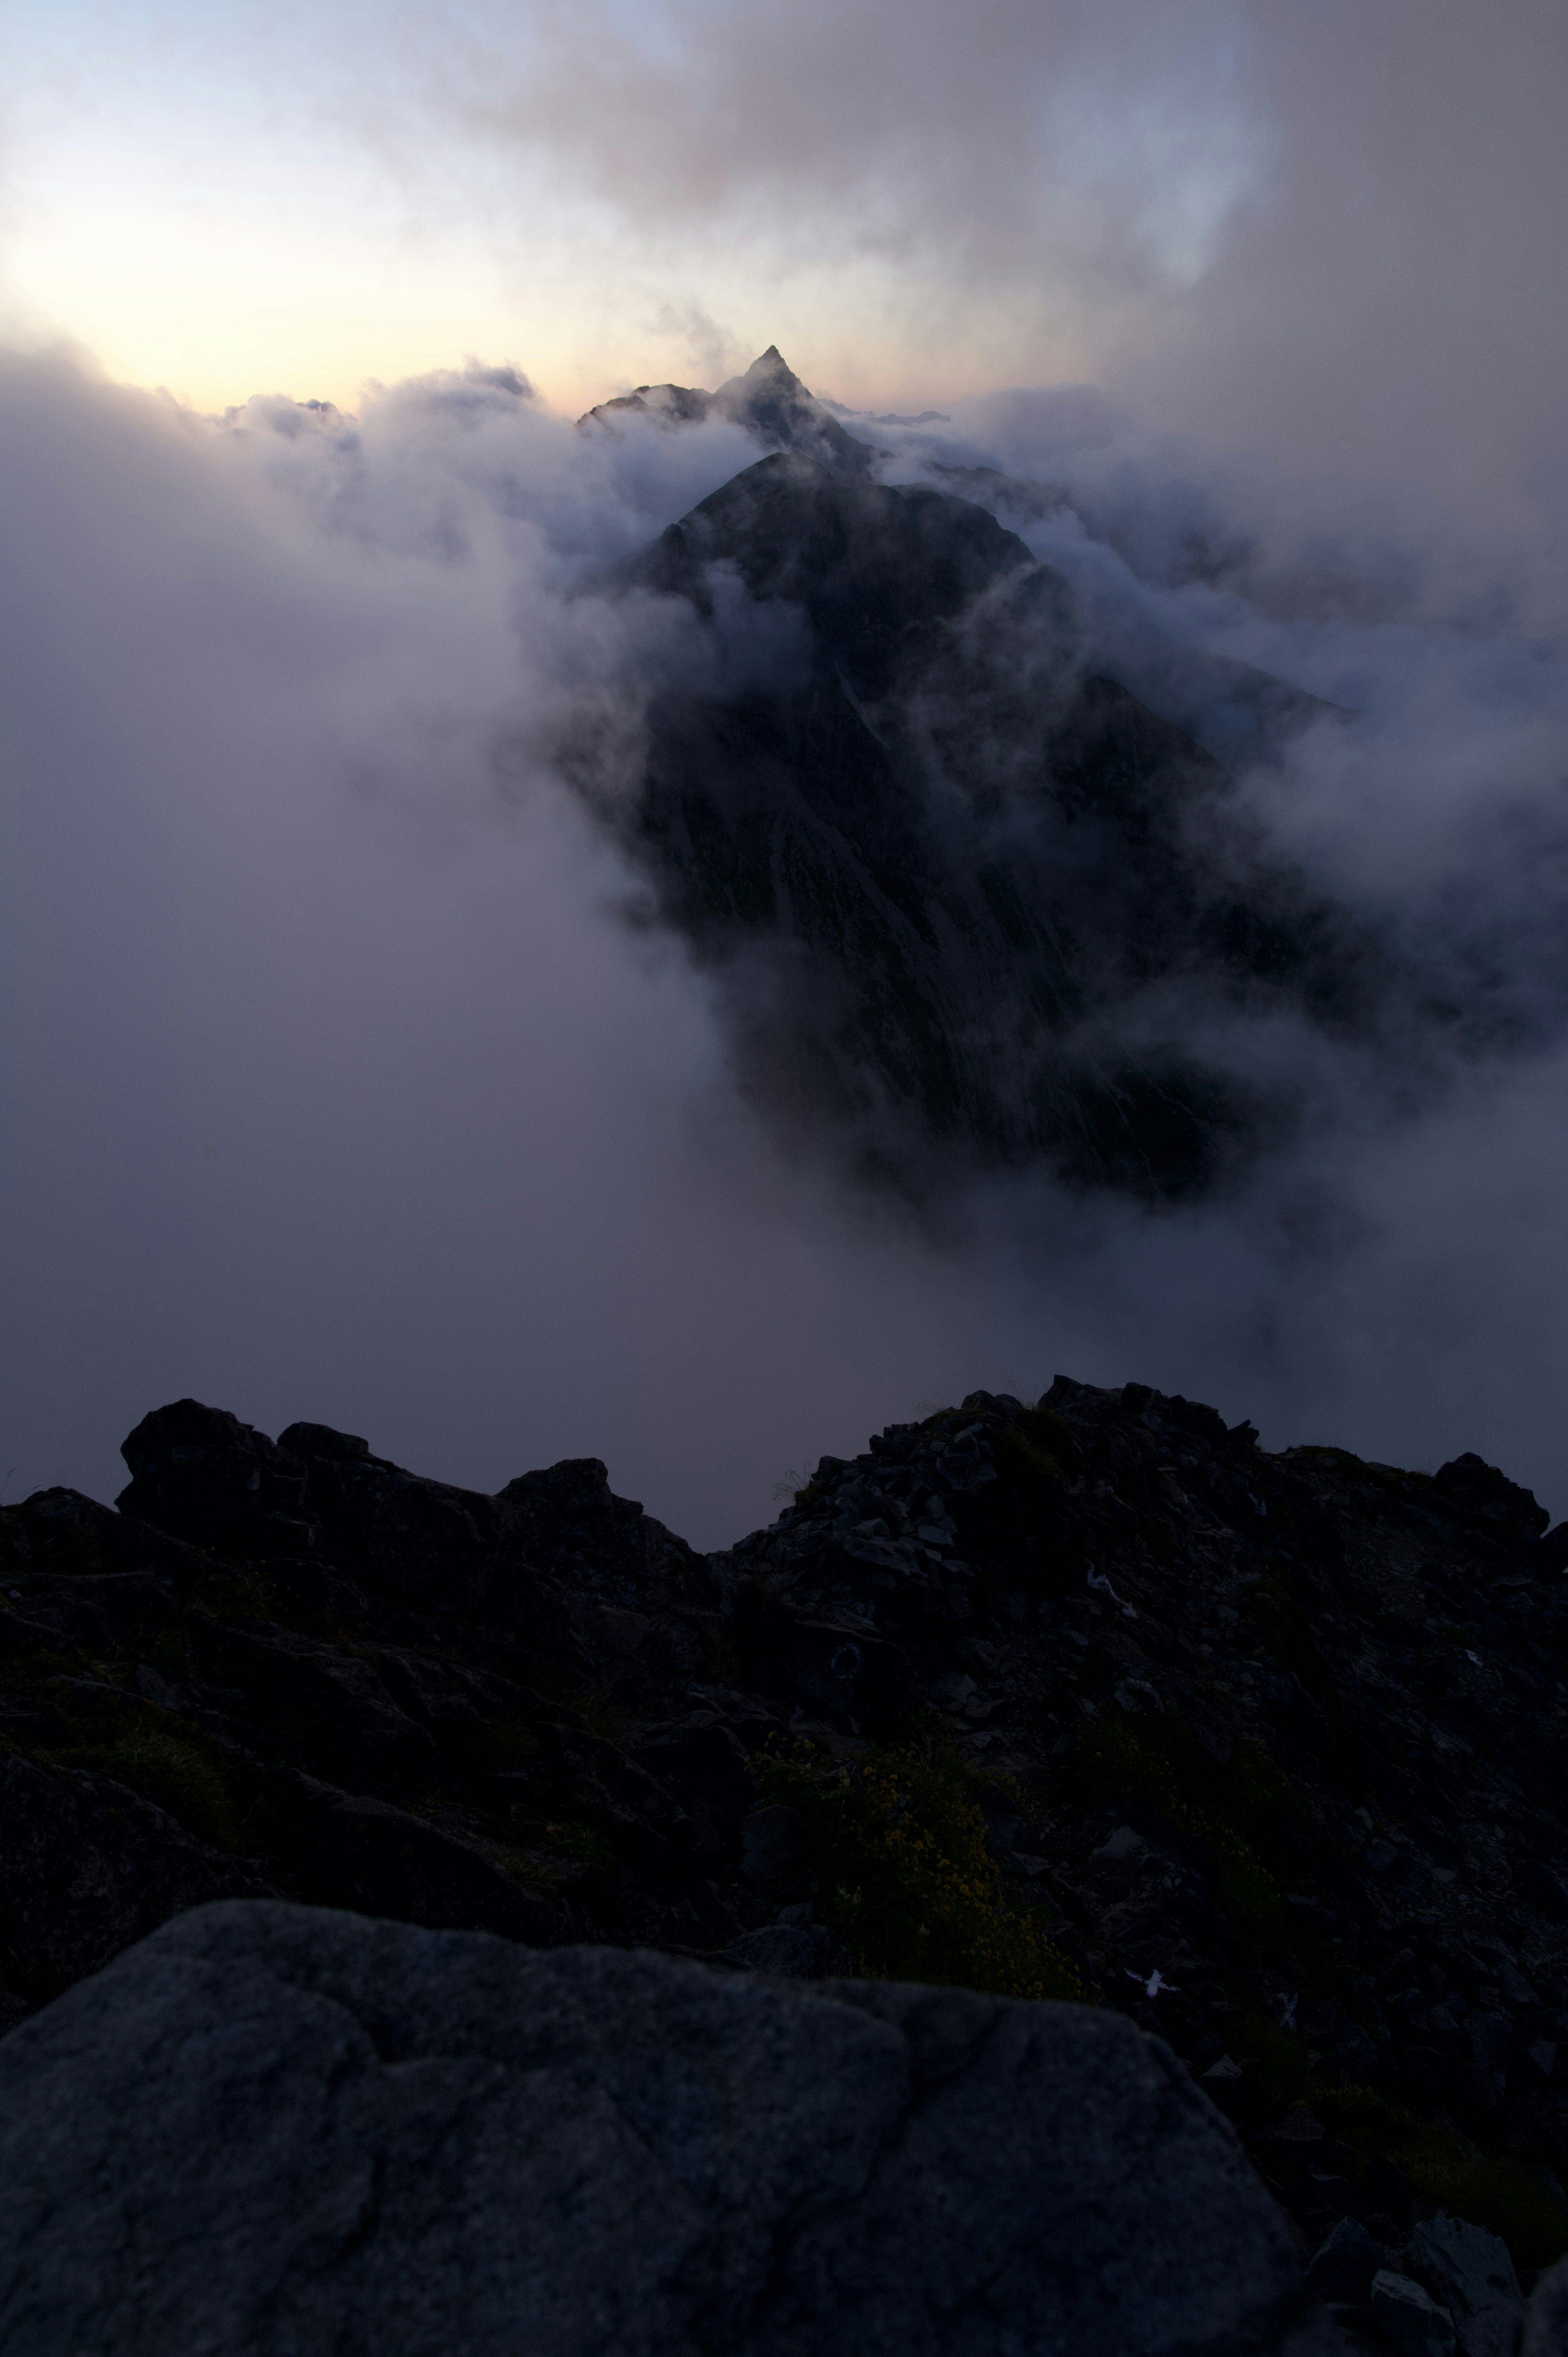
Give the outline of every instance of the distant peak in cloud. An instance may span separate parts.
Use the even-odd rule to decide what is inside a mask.
[[[739,425],[767,451],[789,450],[812,458],[841,475],[868,476],[885,453],[850,434],[791,370],[775,345],[770,345],[743,374],[730,378],[714,392],[669,383],[639,385],[633,392],[596,405],[576,422],[582,428],[592,425],[613,429],[630,414],[641,414],[668,425],[697,425],[717,416]]]

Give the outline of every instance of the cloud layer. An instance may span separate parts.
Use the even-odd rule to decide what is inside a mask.
[[[961,12],[917,0],[893,24],[871,1],[678,0],[635,13],[599,0],[585,9],[469,12],[467,45],[436,57],[421,11],[404,15],[403,57],[424,69],[406,137],[414,170],[419,122],[444,153],[444,124],[459,123],[485,163],[490,201],[510,184],[534,235],[558,226],[562,188],[609,224],[624,284],[664,282],[670,330],[694,315],[693,367],[716,336],[779,334],[807,377],[875,405],[913,407],[1001,382],[1076,375],[1121,384],[1165,421],[1227,447],[1257,447],[1297,472],[1398,487],[1524,528],[1563,497],[1555,398],[1568,356],[1568,263],[1556,228],[1568,206],[1568,156],[1559,133],[1568,24],[1551,0],[1510,0],[1482,16],[1458,0],[1386,0],[1374,10],[1273,0],[1204,0],[1176,14],[1151,0],[987,0]],[[603,264],[582,259],[590,304]]]
[[[6,1495],[54,1479],[111,1492],[118,1437],[156,1401],[192,1391],[271,1429],[301,1415],[365,1432],[382,1451],[485,1488],[568,1452],[605,1456],[617,1486],[710,1544],[768,1515],[775,1476],[932,1398],[1078,1376],[1152,1381],[1258,1419],[1270,1444],[1316,1437],[1421,1463],[1474,1446],[1568,1505],[1555,1368],[1568,1292],[1568,1227],[1556,1182],[1568,1080],[1557,1040],[1565,695],[1560,657],[1518,626],[1511,578],[1457,542],[1305,530],[1288,492],[1164,447],[1087,400],[979,404],[946,447],[1064,479],[1094,530],[1047,517],[1036,540],[1134,634],[1150,617],[1191,645],[1262,662],[1365,714],[1349,736],[1305,739],[1291,769],[1248,782],[1262,818],[1314,870],[1450,955],[1490,962],[1528,1037],[1509,1061],[1462,1060],[1424,1111],[1335,1091],[1335,1116],[1237,1202],[1158,1216],[1044,1194],[1036,1181],[978,1191],[961,1240],[939,1246],[832,1194],[810,1161],[781,1167],[732,1092],[716,1007],[672,945],[628,930],[616,911],[631,885],[550,772],[549,749],[585,715],[634,752],[646,683],[757,657],[744,615],[726,651],[659,600],[616,604],[592,583],[756,454],[731,425],[585,437],[543,410],[514,371],[475,369],[391,388],[358,417],[263,402],[218,425],[101,382],[64,359],[10,357],[0,387],[0,604],[7,787],[1,857]]]

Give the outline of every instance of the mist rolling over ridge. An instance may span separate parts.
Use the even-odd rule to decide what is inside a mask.
[[[516,370],[474,366],[380,390],[356,414],[267,398],[213,421],[102,382],[68,357],[13,354],[4,385],[8,794],[5,856],[8,1491],[61,1480],[102,1491],[114,1435],[147,1397],[195,1392],[268,1427],[305,1412],[485,1488],[563,1453],[605,1456],[618,1486],[703,1543],[755,1522],[779,1474],[934,1396],[1134,1377],[1253,1416],[1274,1444],[1307,1436],[1416,1463],[1480,1446],[1556,1504],[1564,1482],[1555,1374],[1568,1258],[1562,1204],[1564,664],[1497,555],[1341,536],[1331,566],[1258,480],[1151,436],[1100,397],[1022,394],[903,426],[802,404],[817,448],[732,404],[687,418],[627,406],[577,425],[548,412]]]

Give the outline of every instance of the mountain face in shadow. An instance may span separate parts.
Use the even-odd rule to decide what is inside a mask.
[[[618,573],[617,587],[679,599],[732,636],[789,611],[803,651],[793,677],[762,676],[728,693],[656,690],[636,787],[600,802],[650,888],[657,914],[722,981],[742,1084],[783,1130],[832,1151],[864,1178],[925,1200],[976,1172],[1045,1167],[1078,1188],[1175,1200],[1219,1188],[1295,1117],[1289,1075],[1236,1041],[1312,1032],[1359,1036],[1372,1023],[1381,984],[1373,947],[1261,843],[1224,769],[1189,735],[1097,664],[1070,586],[982,505],[933,484],[883,484],[819,435],[846,436],[770,353],[709,403],[754,401],[758,436],[797,439],[732,479]]]

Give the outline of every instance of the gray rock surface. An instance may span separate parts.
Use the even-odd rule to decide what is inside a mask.
[[[1369,2306],[1372,2325],[1387,2345],[1401,2357],[1451,2357],[1455,2342],[1454,2324],[1446,2310],[1439,2307],[1422,2286],[1402,2274],[1383,2268],[1374,2276]]]
[[[1499,2237],[1477,2224],[1442,2215],[1415,2227],[1405,2255],[1404,2267],[1450,2310],[1463,2357],[1514,2357],[1524,2311],[1522,2294],[1509,2250]]]
[[[1305,2316],[1289,2233],[1229,2128],[1161,2044],[1112,2013],[869,1983],[799,1986],[640,1953],[581,1948],[533,1953],[499,1940],[252,1900],[202,1908],[167,1925],[0,2042],[0,2343],[8,2352],[175,2351],[182,2357],[413,2357],[527,2351],[532,2357],[746,2352],[749,2357],[1004,2357],[1052,2351],[1077,2357],[1307,2357],[1332,2348],[1331,2327]]]
[[[720,1961],[733,1966],[779,1977],[819,1981],[844,1969],[850,1961],[827,1928],[816,1924],[781,1922],[764,1926],[744,1934],[722,1953]]]
[[[1372,2280],[1386,2265],[1384,2250],[1359,2221],[1349,2216],[1340,2219],[1310,2262],[1305,2278],[1311,2293],[1326,2304],[1363,2304],[1369,2299]]]
[[[1563,2260],[1544,2274],[1536,2286],[1529,2306],[1518,2357],[1568,2357],[1568,2259]]]
[[[76,1975],[94,1971],[176,1911],[266,1889],[241,1863],[216,1857],[145,1796],[106,1776],[48,1770],[23,1758],[0,1753],[0,1934],[13,1971],[41,1995],[52,1995]]]

